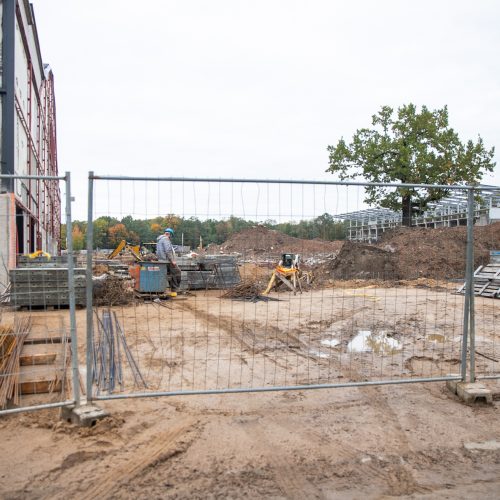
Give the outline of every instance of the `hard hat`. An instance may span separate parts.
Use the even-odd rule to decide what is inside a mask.
[[[169,233],[173,236],[174,234],[174,230],[171,228],[167,228],[163,231],[166,233],[168,232]]]

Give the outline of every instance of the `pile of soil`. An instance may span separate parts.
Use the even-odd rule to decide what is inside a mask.
[[[242,231],[231,236],[227,241],[220,245],[210,245],[207,249],[207,253],[213,254],[224,253],[239,253],[245,258],[263,258],[275,260],[283,253],[293,253],[300,254],[303,260],[314,257],[329,256],[330,258],[338,252],[342,246],[343,242],[339,241],[328,241],[317,239],[309,240],[292,237],[278,231],[269,229],[262,226],[256,226]]]
[[[467,231],[466,227],[442,228],[401,228],[384,233],[378,244],[370,245],[347,241],[337,256],[315,269],[316,278],[323,282],[335,279],[390,279],[394,280],[428,278],[440,280],[453,279],[461,279],[465,276]],[[487,226],[475,226],[474,231],[474,269],[489,262],[489,250],[500,249],[500,222]]]
[[[321,278],[340,279],[393,279],[396,275],[396,258],[395,254],[375,246],[348,241],[345,241],[337,257],[318,267],[314,273],[321,283]]]
[[[284,252],[298,253],[302,256],[303,269],[313,269],[316,285],[323,285],[334,280],[370,279],[381,280],[398,280],[426,278],[436,280],[461,279],[465,276],[467,231],[467,227],[439,228],[398,228],[386,232],[377,244],[366,244],[348,241],[305,240],[289,236],[283,233],[259,225],[235,234],[220,246],[212,245],[208,247],[207,252],[212,254],[225,253],[239,253],[244,261],[252,261],[259,264],[270,263],[274,266]],[[500,249],[500,222],[486,226],[474,226],[474,269],[489,262],[489,251]]]
[[[384,234],[378,246],[393,252],[396,257],[396,269],[400,279],[408,275],[421,276],[432,278],[462,278],[465,274],[466,260],[467,227],[462,227],[432,229],[428,228],[399,228]],[[490,250],[500,249],[500,222],[486,226],[474,226],[474,269],[489,262],[489,254]]]

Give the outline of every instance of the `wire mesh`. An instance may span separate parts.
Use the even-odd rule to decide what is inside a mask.
[[[368,383],[394,383],[460,377],[463,335],[464,295],[459,291],[464,282],[466,258],[466,214],[459,215],[411,228],[377,226],[377,241],[351,242],[347,214],[367,209],[363,186],[254,181],[164,180],[94,179],[92,209],[94,247],[92,267],[94,283],[111,281],[93,296],[97,304],[94,313],[92,370],[94,396],[100,398],[142,394],[248,390]],[[161,273],[162,263],[155,263],[154,244],[167,226],[175,230],[173,242],[180,252],[176,258],[183,275],[178,297],[170,298],[168,283],[150,292],[151,267]],[[275,286],[265,292],[284,254],[301,255],[298,272],[277,276]],[[130,244],[112,261],[108,258],[122,239]],[[490,328],[484,335],[491,343],[497,333]],[[140,263],[131,247],[140,245]],[[493,316],[485,322],[495,324]]]
[[[492,378],[500,378],[500,270],[500,250],[486,250],[490,248],[500,249],[500,222],[484,227],[482,240],[476,243],[477,252],[474,269],[475,309],[475,374],[479,379]]]
[[[67,405],[72,402],[70,321],[67,256],[60,256],[61,205],[59,179],[53,177],[23,178],[19,176],[11,181],[12,191],[0,194],[0,414]]]

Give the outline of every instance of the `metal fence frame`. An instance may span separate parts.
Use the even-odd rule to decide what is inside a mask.
[[[86,360],[87,374],[86,383],[87,403],[97,400],[107,400],[148,397],[209,394],[222,394],[256,392],[271,392],[289,390],[304,390],[432,382],[439,382],[451,380],[474,382],[479,379],[499,379],[500,375],[491,375],[477,376],[475,362],[475,313],[473,252],[474,234],[474,202],[477,186],[459,186],[393,183],[368,183],[364,182],[256,179],[216,178],[101,176],[89,171],[88,180],[88,211],[86,289],[87,317],[86,340]],[[273,386],[269,387],[168,391],[139,392],[93,396],[92,371],[93,337],[93,305],[92,272],[94,182],[98,180],[215,183],[255,183],[293,185],[311,185],[366,186],[400,188],[436,188],[467,191],[468,204],[467,221],[466,288],[465,286],[460,375],[454,376],[356,382],[322,384]],[[72,405],[78,407],[81,403],[78,362],[74,271],[72,230],[67,230],[69,308],[71,349],[71,365],[73,392],[71,400],[0,410],[0,415],[4,415],[45,409],[66,407]],[[73,200],[71,193],[71,174],[67,171],[64,176],[18,175],[0,175],[0,179],[15,179],[64,181],[66,185],[66,228],[72,228],[71,204]],[[466,362],[469,351],[469,363]]]
[[[10,409],[0,410],[0,416],[16,413],[34,411],[44,409],[67,407],[73,405],[77,408],[81,403],[78,361],[78,349],[77,340],[75,294],[73,251],[73,245],[72,232],[70,229],[67,233],[68,273],[68,285],[69,305],[70,327],[71,353],[71,365],[73,393],[73,399],[54,403],[48,403],[30,406],[19,407]],[[66,215],[66,227],[72,228],[72,223],[71,204],[74,200],[71,193],[71,172],[66,172],[64,176],[22,175],[10,175],[4,174],[0,175],[0,179],[6,179],[13,180],[17,179],[36,180],[65,181],[66,201],[65,209]]]
[[[295,180],[216,178],[160,177],[101,175],[96,175],[91,171],[88,176],[88,211],[87,244],[87,344],[86,356],[87,376],[86,384],[87,400],[105,400],[148,397],[211,394],[216,394],[321,389],[348,387],[448,381],[457,380],[474,382],[476,378],[475,367],[475,328],[473,270],[474,216],[474,198],[478,187],[470,185],[460,186],[415,184],[407,183],[372,183],[353,181],[325,181]],[[94,396],[92,380],[93,326],[92,288],[93,217],[94,199],[94,182],[99,180],[112,181],[137,181],[215,183],[246,183],[315,185],[366,186],[400,188],[429,188],[466,191],[468,202],[467,225],[466,276],[466,288],[464,296],[464,307],[460,375],[452,376],[359,382],[321,384],[248,388],[236,388],[195,390],[138,392],[127,394],[114,394]],[[470,342],[469,373],[467,373],[467,364],[468,342]],[[495,375],[487,378],[500,378]]]

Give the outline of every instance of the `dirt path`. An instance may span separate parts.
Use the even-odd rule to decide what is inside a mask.
[[[441,383],[413,384],[246,394],[210,395],[120,400],[101,403],[112,414],[92,428],[84,430],[58,420],[57,410],[0,418],[0,495],[1,499],[77,498],[149,499],[154,498],[261,498],[376,499],[392,497],[411,498],[497,498],[500,487],[500,398],[492,406],[468,407],[459,402]],[[131,349],[151,387],[165,390],[305,384],[329,381],[363,381],[375,377],[441,375],[455,368],[460,336],[461,300],[443,291],[383,289],[358,290],[323,290],[267,304],[251,304],[221,301],[215,292],[195,296],[165,308],[149,304],[120,309],[119,318],[125,326]],[[400,339],[404,350],[400,356],[382,358],[375,354],[348,353],[347,344],[360,328],[381,329]],[[478,349],[488,353],[498,346],[498,309],[478,299]],[[336,338],[339,343],[317,355],[323,341]],[[496,363],[481,358],[482,371]],[[441,331],[442,342],[427,339]],[[79,311],[79,327],[86,311]],[[492,386],[500,395],[500,383]]]
[[[433,498],[446,496],[456,498],[494,498],[500,486],[500,449],[470,451],[465,445],[472,443],[500,442],[499,406],[473,408],[462,405],[440,384],[389,387],[192,397],[108,402],[103,404],[113,415],[90,429],[79,429],[56,420],[55,411],[1,419],[0,424],[3,451],[0,461],[0,497],[5,498],[155,498],[222,498],[233,497],[308,498],[381,498],[385,496],[400,496],[408,498]]]

